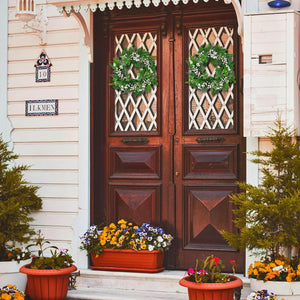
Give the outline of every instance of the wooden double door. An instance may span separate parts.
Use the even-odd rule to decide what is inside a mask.
[[[168,253],[166,263],[168,268],[185,269],[194,265],[195,259],[214,254],[222,258],[224,263],[230,267],[229,260],[234,258],[238,264],[238,271],[244,271],[244,252],[239,252],[228,246],[220,234],[220,230],[234,231],[232,208],[229,195],[238,191],[236,181],[244,179],[244,140],[242,136],[242,116],[240,43],[238,38],[236,17],[232,6],[213,1],[196,5],[170,6],[165,7],[122,10],[94,14],[94,63],[92,67],[92,113],[91,117],[92,139],[92,183],[91,218],[93,222],[113,221],[123,218],[137,223],[150,222],[163,227],[175,236],[174,244]],[[190,56],[196,53],[201,45],[210,43],[220,45],[233,54],[237,83],[231,85],[228,91],[213,95],[209,92],[196,91],[188,85],[188,66],[186,62]],[[154,57],[157,69],[158,85],[152,87],[151,91],[136,97],[131,94],[123,94],[110,87],[112,70],[109,64],[113,59],[131,46],[142,47]],[[133,77],[137,76],[137,71],[132,67],[130,71]],[[213,74],[214,70],[213,66],[208,66],[207,71]]]

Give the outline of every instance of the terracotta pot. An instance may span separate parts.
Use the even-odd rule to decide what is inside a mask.
[[[50,270],[42,269],[37,270],[35,269],[30,269],[29,264],[20,268],[20,272],[27,274],[27,294],[34,300],[61,300],[65,298],[67,294],[68,290],[69,278],[69,274],[77,270],[76,266],[70,266],[70,267],[57,270],[51,269]]]
[[[277,299],[294,300],[299,300],[300,298],[300,281],[291,282],[281,281],[268,281],[264,282],[263,280],[258,280],[251,278],[250,281],[250,287],[252,291],[256,292],[264,289],[275,294],[277,297]]]
[[[104,249],[98,256],[95,254],[91,254],[92,262],[93,266],[91,266],[91,269],[102,270],[125,271],[155,273],[164,270],[163,264],[164,256],[164,252],[156,250],[152,251],[143,250],[139,251],[128,249]]]
[[[231,281],[224,283],[196,283],[189,280],[189,276],[182,278],[178,283],[183,286],[188,288],[189,300],[233,300],[234,292],[235,288],[242,286],[244,284],[240,278],[230,275]]]

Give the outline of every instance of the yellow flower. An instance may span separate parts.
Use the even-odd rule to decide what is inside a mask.
[[[126,224],[128,222],[123,219],[122,219],[118,221],[118,224]]]
[[[144,250],[145,250],[147,246],[145,245],[147,244],[143,244],[142,246],[141,244],[141,249]]]
[[[286,279],[287,282],[291,282],[292,280],[293,279],[289,276],[287,276]]]
[[[12,296],[7,294],[6,292],[4,295],[3,293],[1,298],[4,300],[11,300]]]
[[[113,223],[112,222],[109,226],[109,228],[114,229],[116,229],[116,225]]]

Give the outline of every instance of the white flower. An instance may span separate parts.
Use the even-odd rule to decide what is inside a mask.
[[[152,245],[148,245],[148,249],[149,251],[153,251],[154,250],[154,246]]]
[[[163,242],[163,240],[162,236],[158,236],[157,239],[157,240],[159,243]]]

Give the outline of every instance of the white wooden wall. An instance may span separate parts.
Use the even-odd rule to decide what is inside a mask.
[[[30,183],[40,186],[39,194],[43,200],[43,210],[35,214],[34,228],[41,229],[47,238],[59,246],[64,246],[70,249],[73,236],[73,223],[78,211],[78,151],[79,137],[78,129],[79,65],[79,35],[78,24],[74,18],[66,18],[58,14],[54,6],[47,5],[48,24],[47,29],[47,46],[39,46],[39,39],[33,32],[25,33],[23,29],[23,23],[15,18],[15,0],[10,0],[9,5],[8,74],[8,115],[13,127],[13,131],[11,136],[14,147],[14,152],[20,155],[19,163],[30,164],[31,168],[26,173],[26,178]],[[59,116],[25,116],[25,100],[44,100],[47,99],[59,99]],[[51,71],[51,82],[43,83],[36,83],[34,65],[42,50],[45,50],[52,64]]]
[[[244,54],[244,136],[265,136],[269,126],[272,124],[278,113],[286,124],[299,129],[299,90],[297,84],[297,74],[299,67],[299,22],[300,18],[299,13],[291,12],[285,13],[273,13],[246,15],[245,19]],[[259,64],[259,55],[272,55],[272,63],[268,64]]]

